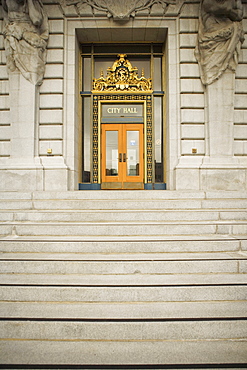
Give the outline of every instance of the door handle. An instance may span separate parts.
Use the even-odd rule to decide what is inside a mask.
[[[123,153],[123,162],[126,162],[127,157],[126,159],[126,153]]]
[[[122,153],[119,153],[119,162],[122,162]]]

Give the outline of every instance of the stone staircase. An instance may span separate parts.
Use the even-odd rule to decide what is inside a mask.
[[[6,192],[0,193],[0,246],[1,282],[0,361],[2,368],[93,369],[193,369],[197,368],[210,369],[247,368],[247,289],[247,194],[236,192],[135,191],[77,191],[73,192],[38,192],[30,193]]]

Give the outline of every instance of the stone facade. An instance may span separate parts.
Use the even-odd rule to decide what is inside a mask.
[[[238,29],[230,60],[220,77],[210,83],[202,78],[202,66],[207,58],[197,44],[206,34],[198,34],[202,19],[201,5],[225,7],[232,2],[225,0],[0,0],[0,265],[1,277],[0,368],[125,369],[197,368],[210,369],[245,368],[247,361],[246,342],[247,202],[247,39],[241,30],[247,31],[247,0],[232,0],[240,10],[236,27],[225,17],[229,27]],[[165,82],[164,102],[164,146],[167,190],[116,191],[77,190],[80,179],[82,123],[81,82],[82,68],[80,43],[100,43],[151,44],[154,40],[164,53]],[[155,96],[144,73],[134,81],[145,80],[148,86],[146,105],[146,142],[152,142],[152,113],[156,109]],[[13,48],[20,40],[27,47],[33,74],[29,77],[30,67],[17,65],[23,56]],[[100,126],[98,100],[108,98],[108,93],[93,100],[93,128]],[[46,65],[37,69],[37,53]],[[132,110],[140,96],[146,94],[142,90],[132,105]],[[223,41],[233,33],[223,32]],[[38,50],[32,50],[36,41]]]
[[[214,190],[246,190],[247,164],[247,117],[246,113],[247,99],[247,37],[242,43],[236,72],[226,72],[216,82],[206,87],[201,83],[198,63],[194,53],[197,42],[200,10],[200,2],[196,0],[185,1],[143,2],[141,7],[137,0],[133,9],[124,1],[125,7],[121,7],[118,2],[109,2],[108,8],[103,6],[100,1],[90,2],[43,0],[44,10],[48,16],[49,34],[46,65],[42,86],[32,84],[24,78],[18,70],[8,74],[4,46],[4,17],[2,5],[0,9],[0,54],[1,58],[0,75],[0,190],[73,190],[78,188],[78,170],[80,159],[78,152],[80,129],[79,46],[80,42],[107,42],[112,41],[123,42],[158,41],[166,43],[167,67],[166,112],[166,141],[165,145],[166,157],[167,189]],[[246,33],[247,0],[243,0],[243,28]]]

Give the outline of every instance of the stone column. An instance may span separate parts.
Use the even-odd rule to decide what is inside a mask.
[[[203,160],[200,170],[201,174],[200,176],[201,188],[207,190],[245,190],[245,168],[242,168],[238,160],[234,155],[234,98],[235,74],[228,70],[217,80],[213,84],[206,86],[207,114],[207,120],[206,124],[207,136],[207,155]]]
[[[37,96],[39,87],[32,84],[23,77],[19,71],[11,73],[9,76],[10,90],[10,113],[12,128],[11,153],[11,159],[15,162],[32,164],[34,163],[35,149],[35,142],[36,118]]]
[[[237,159],[234,156],[234,110],[235,88],[235,75],[232,71],[228,70],[217,80],[212,84],[206,86],[206,114],[207,118],[206,121],[207,143],[207,155],[204,159],[203,164],[220,165],[229,165],[231,166],[238,163]]]
[[[199,66],[201,81],[205,85],[206,103],[206,110],[207,152],[200,168],[200,188],[207,190],[240,190],[245,189],[245,168],[239,164],[239,160],[234,155],[234,120],[235,76],[241,45],[244,40],[244,34],[242,25],[243,13],[243,6],[241,0],[201,0],[201,7],[199,21],[198,38],[195,53]]]

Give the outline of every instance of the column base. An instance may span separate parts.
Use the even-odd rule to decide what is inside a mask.
[[[1,177],[0,186],[0,191],[38,191],[43,190],[43,167],[40,163],[39,157],[37,160],[33,160],[31,163],[29,159],[14,160],[10,159],[6,160],[5,164],[0,164],[0,179]]]
[[[240,164],[237,158],[232,157],[228,158],[214,158],[204,157],[206,158],[197,159],[197,163],[191,160],[185,163],[186,159],[184,157],[175,170],[175,186],[177,190],[194,190],[215,191],[219,190],[232,191],[247,191],[247,164]]]
[[[8,159],[0,165],[0,191],[65,191],[69,190],[68,188],[69,168],[65,165],[63,156],[59,158],[55,157],[41,159],[37,157],[32,160],[31,162],[29,158],[13,159]]]

